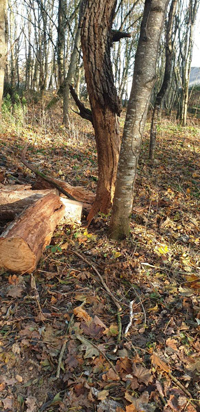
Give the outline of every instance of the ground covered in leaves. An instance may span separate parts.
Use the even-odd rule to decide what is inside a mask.
[[[130,238],[120,243],[108,240],[109,216],[97,216],[87,231],[85,219],[80,226],[59,226],[33,275],[20,275],[1,272],[0,307],[0,411],[10,412],[77,411],[156,412],[160,411],[197,412],[200,408],[200,343],[199,336],[200,314],[200,263],[199,259],[200,233],[200,128],[191,121],[189,127],[181,128],[168,119],[163,119],[160,128],[156,157],[153,166],[148,160],[148,127],[145,135],[137,178]],[[7,115],[1,127],[0,144],[0,184],[21,184],[33,182],[36,177],[22,165],[20,159],[24,144],[28,143],[27,159],[42,171],[76,185],[95,191],[97,176],[97,159],[93,131],[86,121],[73,116],[68,130],[62,127],[59,107],[54,107],[47,113],[41,105],[32,105],[30,110],[19,117]]]

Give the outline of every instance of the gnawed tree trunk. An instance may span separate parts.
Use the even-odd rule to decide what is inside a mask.
[[[11,271],[23,273],[30,273],[35,269],[43,251],[47,245],[49,245],[51,238],[56,226],[65,215],[65,208],[59,197],[54,194],[48,194],[26,210],[14,224],[12,223],[0,237],[0,267]]]
[[[112,68],[110,57],[110,48],[112,44],[112,22],[117,1],[115,0],[85,0],[83,4],[81,28],[81,39],[86,80],[87,84],[92,112],[93,125],[94,125],[98,157],[98,180],[96,196],[94,203],[88,216],[89,223],[98,211],[107,214],[112,202],[114,193],[120,145],[120,140],[117,129],[117,117],[120,113],[120,105],[113,79]]]
[[[144,10],[139,42],[135,59],[135,63],[132,87],[130,98],[128,106],[123,136],[118,171],[110,228],[111,237],[115,239],[122,239],[129,235],[130,225],[130,216],[132,211],[134,188],[138,161],[149,102],[156,75],[156,62],[160,37],[164,20],[166,7],[169,0],[146,0]]]

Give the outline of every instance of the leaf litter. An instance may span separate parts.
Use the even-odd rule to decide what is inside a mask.
[[[177,128],[168,120],[164,120],[159,136],[156,158],[153,166],[148,160],[148,131],[145,136],[137,177],[130,238],[118,244],[108,239],[109,216],[97,216],[87,231],[84,220],[82,226],[59,226],[55,232],[50,246],[45,252],[34,274],[19,276],[1,272],[0,363],[1,367],[0,386],[0,410],[7,412],[74,411],[159,412],[183,411],[198,412],[200,405],[200,343],[199,338],[200,316],[200,267],[199,256],[200,234],[199,188],[200,144],[198,127]],[[1,134],[0,144],[3,160],[0,171],[2,184],[27,184],[34,182],[35,176],[20,163],[20,156],[25,143],[29,142],[28,157],[45,173],[51,170],[52,175],[68,182],[95,191],[97,176],[96,152],[93,132],[90,125],[74,116],[68,131],[60,127],[60,114],[52,114],[52,122],[45,127],[32,121],[32,128],[24,127],[16,132],[9,124]]]

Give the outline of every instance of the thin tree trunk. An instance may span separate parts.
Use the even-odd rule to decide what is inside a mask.
[[[128,106],[122,142],[115,193],[111,218],[110,229],[111,237],[115,239],[122,239],[129,235],[130,225],[130,217],[132,210],[134,189],[138,160],[140,152],[143,133],[151,93],[155,82],[156,74],[156,61],[158,53],[159,42],[164,20],[166,8],[169,0],[146,0],[144,10],[139,41],[135,60],[135,64],[131,94]]]
[[[0,118],[1,116],[1,111],[3,94],[4,86],[4,75],[6,60],[6,51],[5,32],[5,22],[6,4],[6,0],[4,0],[0,2]]]
[[[172,65],[173,53],[173,45],[172,36],[174,20],[175,15],[176,11],[177,1],[179,0],[172,0],[167,22],[166,27],[166,34],[165,57],[166,55],[165,62],[165,71],[163,81],[160,90],[157,95],[152,115],[151,126],[150,136],[149,155],[149,159],[153,160],[155,152],[156,140],[157,129],[157,125],[161,108],[162,102],[170,81],[171,69]]]
[[[69,87],[76,69],[77,60],[80,41],[80,29],[78,26],[75,38],[73,51],[71,57],[70,64],[68,70],[67,76],[64,83],[65,85],[63,92],[63,123],[68,126],[69,106],[69,93],[70,95]]]

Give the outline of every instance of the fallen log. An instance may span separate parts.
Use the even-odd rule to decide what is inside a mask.
[[[81,202],[83,203],[83,207],[86,209],[90,208],[92,203],[93,203],[95,198],[95,194],[94,193],[83,188],[79,186],[75,187],[74,187],[67,183],[54,178],[48,176],[41,172],[26,161],[25,157],[27,148],[27,144],[23,151],[21,159],[22,163],[33,172],[38,176],[38,180],[41,184],[42,186],[41,180],[45,181],[45,185],[43,187],[47,188],[48,187],[55,187],[59,192],[64,194],[67,197],[72,200]],[[39,186],[36,187],[39,188]]]
[[[59,196],[50,193],[38,200],[21,214],[16,221],[12,222],[2,234],[0,238],[0,267],[13,272],[22,273],[30,273],[35,269],[45,247],[50,244],[51,239],[56,226],[63,219],[66,214],[66,208]]]
[[[46,180],[47,176],[45,174],[45,177],[42,177],[38,176],[35,183],[33,188],[36,189],[43,188],[49,188],[56,187],[58,191],[59,191],[64,194],[67,193],[69,198],[69,194],[72,200],[75,200],[83,203],[83,207],[87,209],[87,208],[91,208],[91,204],[93,203],[95,198],[95,194],[92,192],[87,190],[81,186],[72,186],[68,183],[55,178],[52,178],[48,177],[48,181]]]
[[[45,190],[40,190],[36,191],[30,190],[32,186],[27,186],[21,185],[21,188],[17,188],[17,190],[12,190],[15,189],[15,185],[2,186],[0,188],[0,226],[3,227],[8,222],[12,221],[17,218],[18,215],[24,211],[24,209],[28,207],[41,198],[49,193],[59,194],[58,193],[57,189],[53,189],[53,188]]]

